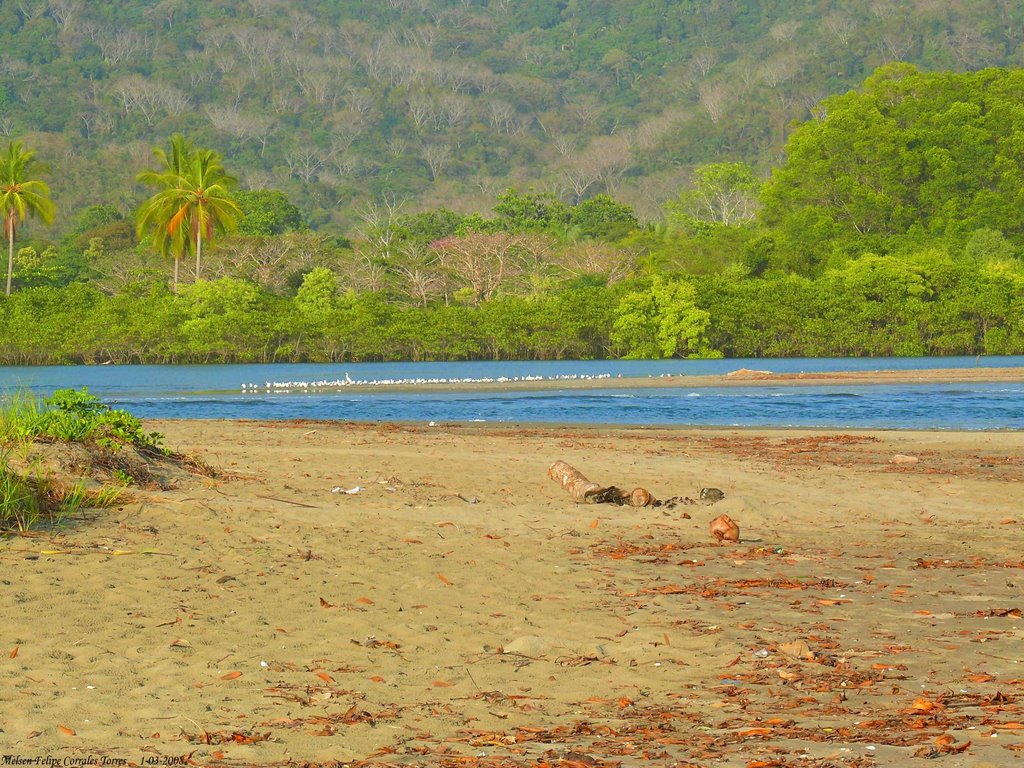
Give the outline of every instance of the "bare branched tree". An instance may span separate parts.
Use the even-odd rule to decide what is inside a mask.
[[[694,72],[698,74],[701,78],[706,78],[711,70],[719,61],[719,56],[717,50],[710,48],[702,48],[695,52],[690,61],[690,66]]]
[[[399,217],[406,201],[390,194],[378,201],[365,204],[356,212],[361,223],[355,228],[359,237],[370,245],[375,254],[387,260],[391,258],[399,234],[397,226]]]
[[[354,112],[366,118],[372,112],[375,105],[375,101],[371,92],[365,89],[357,89],[351,88],[347,93],[345,97],[345,105]]]
[[[59,27],[62,32],[68,32],[82,7],[80,0],[49,0],[48,7],[49,13]]]
[[[779,54],[769,59],[762,64],[760,71],[763,80],[769,87],[774,89],[794,78],[799,71],[800,63],[796,57],[790,54]]]
[[[308,183],[317,177],[319,172],[323,168],[325,159],[320,150],[316,147],[304,146],[295,149],[288,153],[285,158],[290,174],[299,178]]]
[[[137,74],[122,78],[114,84],[113,92],[121,102],[125,116],[135,113],[141,114],[148,125],[152,125],[156,115],[162,106],[161,101],[154,83]]]
[[[471,105],[468,98],[457,94],[446,94],[440,98],[439,104],[440,112],[443,116],[449,128],[456,128],[462,125],[470,113]]]
[[[117,30],[111,35],[98,37],[96,41],[107,64],[114,66],[130,61],[140,56],[148,55],[150,42],[146,37],[133,30]]]
[[[588,189],[600,179],[600,168],[589,159],[585,157],[562,169],[562,174],[573,193],[575,204],[580,202]]]
[[[316,17],[309,13],[302,11],[294,11],[289,14],[287,24],[287,29],[289,34],[292,39],[293,44],[297,44],[301,42],[306,38],[307,34],[317,26],[317,21]]]
[[[449,286],[443,273],[439,270],[435,254],[426,247],[418,244],[402,246],[398,259],[393,266],[394,272],[404,287],[404,292],[418,305],[427,306],[431,300],[448,295]]]
[[[728,86],[720,81],[711,83],[702,83],[699,89],[699,96],[701,105],[707,112],[713,123],[718,122],[732,101],[732,94]]]
[[[186,94],[176,87],[167,83],[157,82],[153,84],[155,98],[167,113],[177,116],[184,113],[190,109],[191,105],[191,100]]]
[[[824,30],[833,37],[843,47],[848,46],[857,28],[856,22],[843,12],[838,11],[829,14],[824,19],[822,25]]]
[[[142,12],[147,19],[159,20],[162,24],[166,24],[168,31],[173,30],[175,17],[184,6],[184,0],[161,0]]]
[[[389,272],[386,264],[382,262],[381,258],[370,252],[360,250],[357,254],[349,274],[350,279],[352,283],[352,287],[361,292],[378,292],[384,290]]]
[[[496,130],[507,135],[512,135],[515,112],[514,107],[506,101],[495,99],[488,102],[488,113],[491,124]]]
[[[409,115],[418,131],[422,131],[427,124],[433,117],[435,108],[432,97],[424,93],[413,93],[406,102]]]
[[[572,154],[575,150],[575,142],[572,136],[560,133],[550,135],[551,145],[560,156],[564,158]]]
[[[424,146],[421,153],[424,160],[427,164],[431,174],[431,179],[436,181],[443,170],[450,162],[452,155],[451,149],[448,145],[442,144],[429,144]]]
[[[298,85],[303,95],[311,102],[319,105],[336,104],[338,97],[335,87],[335,78],[327,69],[310,67],[300,72],[298,79]]]
[[[894,27],[883,30],[876,41],[876,47],[883,58],[892,61],[904,61],[912,50],[915,44],[915,37],[910,31],[898,27]]]
[[[34,20],[43,16],[48,11],[48,3],[44,0],[21,0],[18,4],[18,10],[25,22]]]
[[[967,69],[975,69],[993,64],[997,59],[999,52],[998,44],[967,23],[955,23],[951,29],[947,30],[943,38],[944,44],[961,66]]]
[[[473,233],[445,238],[434,243],[431,247],[438,257],[442,268],[450,274],[456,283],[460,283],[469,289],[472,303],[477,304],[493,298],[498,289],[523,272],[525,254],[523,244],[524,236],[502,232],[494,234]]]
[[[788,21],[781,21],[772,25],[769,31],[769,35],[777,42],[782,43],[791,43],[796,37],[802,23],[797,20],[790,20]]]

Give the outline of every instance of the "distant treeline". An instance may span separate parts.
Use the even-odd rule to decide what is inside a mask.
[[[86,284],[26,289],[0,304],[0,362],[8,364],[114,363],[172,363],[507,359],[559,359],[619,357],[710,356],[742,357],[1024,354],[1024,270],[1015,264],[971,262],[934,251],[907,258],[867,256],[813,278],[791,275],[751,278],[738,271],[688,278],[638,277],[606,286],[582,277],[543,295],[500,295],[475,304],[432,302],[423,307],[396,303],[380,292],[335,293],[333,272],[322,268],[309,275],[294,297],[274,294],[250,282],[230,278],[192,283],[173,295],[163,283],[139,284],[112,296]]]

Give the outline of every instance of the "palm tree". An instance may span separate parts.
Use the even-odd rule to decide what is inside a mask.
[[[163,166],[162,170],[139,173],[138,181],[157,188],[157,192],[140,206],[137,216],[137,228],[140,236],[151,230],[154,245],[164,254],[171,253],[175,260],[174,291],[177,287],[180,259],[194,245],[196,254],[196,280],[200,275],[203,241],[211,238],[215,229],[225,232],[234,228],[243,213],[230,196],[230,190],[237,182],[224,171],[219,154],[211,150],[196,148],[179,134],[171,138],[169,153],[159,148],[154,150],[154,154]]]
[[[148,230],[152,230],[152,243],[162,256],[172,256],[174,260],[172,291],[177,294],[178,287],[180,264],[182,257],[188,254],[191,244],[185,230],[181,229],[172,234],[168,232],[167,223],[174,214],[176,210],[166,194],[157,194],[142,204],[137,211],[137,232],[140,240]]]
[[[192,143],[179,134],[174,134],[169,141],[170,150],[166,151],[162,148],[154,148],[153,153],[162,166],[161,170],[150,170],[139,173],[136,180],[161,190],[138,208],[136,221],[138,238],[142,239],[147,232],[151,231],[153,244],[162,255],[174,257],[173,290],[177,294],[181,259],[188,254],[191,243],[184,230],[179,230],[172,234],[168,230],[168,223],[177,211],[173,191],[196,151]]]
[[[224,171],[219,154],[211,150],[197,150],[182,179],[180,208],[169,224],[169,232],[176,231],[187,218],[196,253],[196,280],[200,275],[203,241],[212,239],[215,230],[225,233],[236,228],[244,213],[230,195],[230,191],[238,181]]]
[[[50,190],[44,182],[26,177],[35,170],[46,170],[35,159],[35,152],[24,148],[21,142],[9,142],[6,151],[0,158],[0,215],[3,221],[4,233],[8,240],[8,264],[5,296],[10,296],[12,289],[15,235],[18,226],[28,216],[37,216],[47,224],[52,223],[55,213],[55,206],[49,198]]]
[[[189,252],[190,240],[181,233],[171,236],[168,231],[167,223],[177,210],[169,198],[168,191],[173,189],[177,178],[181,176],[195,151],[191,143],[178,133],[170,138],[170,152],[155,147],[153,154],[161,163],[163,169],[145,171],[137,175],[137,181],[159,188],[161,191],[142,204],[137,211],[136,223],[138,236],[141,240],[151,230],[152,242],[161,255],[174,257],[173,292],[177,293],[181,258]]]

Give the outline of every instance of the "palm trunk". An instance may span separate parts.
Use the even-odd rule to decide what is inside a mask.
[[[177,295],[178,289],[180,259],[180,254],[175,254],[174,261],[173,283],[172,292]]]
[[[7,232],[9,243],[9,254],[5,296],[10,296],[12,291],[12,283],[14,252],[14,248],[13,225],[9,222],[5,222],[7,225]]]
[[[202,230],[201,226],[197,229],[196,242],[197,250],[196,259],[195,280],[198,281],[200,276],[200,271],[202,251]]]

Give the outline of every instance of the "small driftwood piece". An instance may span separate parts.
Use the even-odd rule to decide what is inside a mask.
[[[640,507],[654,505],[656,499],[644,488],[637,488],[632,491],[624,491],[614,486],[602,486],[587,479],[580,471],[563,461],[555,461],[549,468],[548,473],[549,478],[558,483],[571,495],[576,502],[593,504],[608,503]]]

